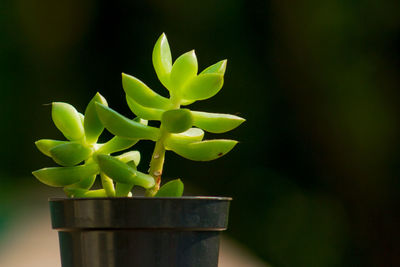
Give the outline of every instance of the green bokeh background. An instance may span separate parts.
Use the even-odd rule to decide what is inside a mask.
[[[247,118],[247,123],[223,137],[240,140],[240,144],[228,155],[214,162],[190,162],[171,153],[167,155],[165,177],[182,178],[186,185],[187,193],[232,196],[234,200],[231,212],[229,234],[251,249],[254,253],[275,266],[400,266],[399,231],[399,126],[400,2],[395,0],[375,1],[288,1],[282,0],[260,1],[231,0],[213,1],[80,1],[76,0],[42,1],[0,0],[0,103],[1,107],[0,216],[0,234],[17,210],[23,208],[15,199],[15,195],[44,187],[29,174],[33,170],[54,164],[37,151],[33,143],[40,138],[63,138],[51,122],[50,107],[43,104],[59,101],[71,103],[81,111],[97,91],[103,94],[111,106],[123,114],[131,116],[122,91],[120,73],[125,72],[138,77],[159,93],[166,95],[153,70],[151,60],[152,47],[160,34],[166,31],[174,58],[195,47],[201,69],[227,57],[228,64],[224,87],[214,98],[191,105],[191,109],[235,114]],[[153,144],[144,141],[138,147],[143,153],[144,162],[148,162]]]

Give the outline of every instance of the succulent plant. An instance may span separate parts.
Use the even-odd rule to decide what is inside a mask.
[[[207,161],[216,159],[226,154],[236,145],[238,141],[223,139],[203,140],[204,132],[224,133],[237,127],[246,120],[235,115],[203,112],[182,108],[196,101],[208,99],[218,93],[222,87],[227,61],[223,60],[207,68],[198,74],[198,64],[194,50],[184,53],[173,62],[169,45],[166,36],[162,34],[154,46],[152,59],[154,68],[159,80],[169,92],[169,98],[159,95],[137,78],[123,73],[122,82],[128,106],[137,117],[132,120],[120,114],[108,106],[106,100],[98,92],[88,104],[84,115],[79,113],[74,107],[66,103],[55,102],[52,106],[52,117],[56,126],[69,141],[43,139],[36,142],[38,149],[63,167],[45,168],[32,172],[40,181],[48,185],[63,187],[68,196],[76,197],[130,196],[133,186],[145,187],[147,196],[182,196],[184,185],[179,178],[160,186],[166,150],[170,150],[187,159],[198,161]],[[110,154],[128,149],[140,140],[150,140],[156,143],[151,159],[148,174],[136,170],[140,160],[140,152],[130,151],[114,157]],[[97,139],[105,128],[116,137],[103,144],[98,144]],[[103,189],[90,190],[98,174],[100,174]],[[159,128],[147,125],[150,120],[160,121]]]

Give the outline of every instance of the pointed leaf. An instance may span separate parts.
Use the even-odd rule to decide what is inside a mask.
[[[211,140],[196,142],[185,144],[180,143],[170,140],[165,143],[166,149],[172,150],[179,155],[183,157],[191,160],[200,161],[208,161],[216,159],[223,156],[231,150],[238,142],[233,140],[220,139],[215,140]]]
[[[98,117],[96,109],[95,102],[98,102],[106,106],[108,105],[106,100],[101,94],[97,93],[96,94],[93,98],[92,98],[87,107],[85,111],[84,122],[84,129],[85,133],[86,141],[90,144],[96,143],[98,138],[101,134],[104,129],[104,127]]]
[[[96,106],[99,117],[106,129],[113,134],[124,138],[131,139],[143,139],[156,141],[159,137],[159,129],[153,127],[147,126],[135,121],[133,121],[123,116],[110,108],[103,105],[99,103],[96,103]]]
[[[166,139],[165,143],[167,144],[172,143],[176,143],[185,144],[200,141],[202,140],[204,136],[204,132],[202,129],[196,128],[191,128],[186,131],[178,134],[172,134]]]
[[[112,138],[112,139],[105,143],[100,145],[100,146],[97,151],[97,154],[110,154],[124,150],[129,148],[135,144],[140,140],[136,139],[128,139],[117,136],[116,136]]]
[[[74,143],[70,142],[68,143],[59,145],[51,149],[50,152],[51,157],[53,158],[55,162],[63,166],[72,166],[76,165],[85,160],[89,158],[92,153],[92,150],[78,143]]]
[[[104,189],[90,190],[83,189],[77,188],[64,188],[64,190],[68,196],[72,197],[73,198],[90,198],[103,197],[107,197],[106,191]]]
[[[167,88],[168,88],[169,78],[172,67],[172,60],[171,53],[167,38],[164,32],[159,38],[156,43],[153,50],[152,59],[154,68],[159,79],[162,84]]]
[[[90,189],[92,187],[96,179],[97,174],[93,175],[91,175],[87,177],[82,178],[79,182],[66,186],[69,188],[73,188]]]
[[[79,114],[75,108],[71,105],[66,103],[60,102],[52,102],[52,118],[56,126],[64,135],[67,139],[72,140],[78,140],[82,139],[84,135],[84,131],[81,119]]]
[[[161,187],[155,196],[156,197],[181,197],[183,193],[184,189],[184,186],[181,180],[180,179],[176,179],[168,182]]]
[[[152,108],[167,109],[172,106],[168,98],[163,97],[152,90],[148,86],[138,79],[132,76],[122,73],[122,82],[125,93],[131,98],[143,106]]]
[[[227,114],[211,113],[204,112],[192,111],[191,112],[193,119],[193,125],[198,127],[206,131],[213,133],[221,133],[229,131],[237,127],[246,120],[242,118],[234,115]]]
[[[36,140],[35,144],[40,151],[47,156],[51,157],[50,150],[55,147],[59,145],[69,143],[69,141],[63,141],[48,139],[42,139],[37,141]]]
[[[136,170],[127,164],[117,159],[107,155],[98,155],[97,158],[101,171],[111,178],[115,181],[121,183],[138,185],[146,188],[150,188],[154,186],[155,182],[153,177],[149,175],[140,172]]]
[[[82,178],[97,174],[98,172],[98,168],[97,164],[92,164],[88,165],[83,165],[71,167],[55,167],[45,168],[32,172],[32,173],[38,180],[47,185],[55,187],[61,187],[73,184],[81,180]]]
[[[161,120],[162,113],[166,110],[151,108],[149,108],[141,105],[127,95],[126,98],[129,107],[134,114],[141,118],[148,120]]]
[[[189,129],[192,125],[193,120],[191,114],[190,110],[186,109],[176,109],[174,110],[169,110],[163,113],[161,119],[162,125],[168,132],[173,133],[180,133],[185,131]]]
[[[135,167],[139,165],[141,157],[140,152],[138,151],[131,151],[124,153],[115,157],[116,158],[121,161],[125,163],[132,161]]]
[[[222,74],[223,75],[225,73],[227,62],[226,58],[225,60],[220,61],[215,64],[211,65],[201,72],[201,74],[210,73]]]
[[[182,97],[187,100],[202,100],[207,99],[213,96],[219,92],[223,85],[223,74],[207,73],[205,74],[201,74],[197,76],[185,85],[182,91]]]
[[[194,50],[192,50],[180,56],[174,63],[171,71],[169,89],[170,91],[179,92],[184,85],[189,81],[195,77],[196,77],[198,69],[198,65],[196,56]]]

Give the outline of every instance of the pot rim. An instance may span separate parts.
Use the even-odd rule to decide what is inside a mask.
[[[119,200],[211,200],[228,201],[232,201],[233,199],[232,197],[214,196],[193,196],[171,197],[152,197],[138,196],[135,196],[131,197],[100,197],[84,198],[80,198],[58,197],[52,197],[48,198],[48,201],[53,201],[51,202],[58,201],[83,200],[114,200],[112,199]]]

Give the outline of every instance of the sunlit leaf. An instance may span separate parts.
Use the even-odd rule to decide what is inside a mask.
[[[91,144],[96,143],[98,138],[104,129],[104,127],[98,117],[96,109],[95,102],[97,102],[107,106],[107,101],[101,94],[97,93],[96,94],[89,103],[85,111],[84,122],[84,128],[86,140],[87,143]]]
[[[148,120],[161,120],[162,113],[166,110],[152,108],[146,107],[141,105],[127,95],[126,97],[127,103],[132,112],[139,117]]]
[[[172,143],[185,144],[200,141],[202,140],[204,136],[204,132],[202,129],[196,128],[191,128],[186,131],[178,134],[170,134],[169,136],[165,141],[166,144],[174,144]]]
[[[75,108],[71,105],[66,103],[60,102],[52,102],[52,117],[53,121],[58,129],[62,132],[67,139],[72,140],[80,140],[84,135],[84,131],[81,119],[79,114]]]
[[[69,141],[63,141],[48,139],[42,139],[37,141],[36,140],[35,144],[40,151],[47,156],[51,157],[50,152],[51,149],[59,145],[69,143]]]
[[[169,78],[172,67],[172,60],[171,53],[167,38],[164,32],[159,38],[156,43],[153,50],[152,57],[153,65],[157,75],[161,83],[167,88],[168,88]]]
[[[163,109],[167,109],[172,106],[169,99],[161,96],[148,87],[148,86],[138,79],[132,76],[122,73],[122,82],[125,93],[136,102],[143,106],[153,108]]]
[[[125,163],[127,163],[131,161],[133,162],[135,167],[139,165],[141,157],[140,152],[138,151],[129,151],[120,155],[114,157],[121,161]]]
[[[193,125],[198,127],[206,131],[214,133],[221,133],[229,131],[237,127],[245,121],[243,118],[233,115],[228,114],[212,113],[193,111],[191,112],[193,119]]]
[[[184,189],[184,186],[181,180],[180,179],[176,179],[168,182],[161,187],[155,196],[156,197],[181,197],[183,193]]]
[[[180,56],[174,63],[171,71],[169,89],[170,90],[178,92],[181,90],[182,86],[195,77],[196,77],[198,69],[198,65],[196,56],[194,50],[192,50]]]
[[[186,109],[177,109],[173,110],[169,110],[163,113],[161,118],[162,126],[166,128],[168,132],[173,133],[180,133],[185,131],[189,129],[192,125],[193,120],[191,114],[190,110]]]
[[[133,139],[144,139],[156,141],[159,136],[159,129],[141,124],[141,123],[131,120],[123,116],[110,108],[96,102],[97,111],[100,119],[107,130],[113,134],[124,138]]]
[[[92,154],[92,150],[89,148],[82,145],[78,143],[74,143],[70,142],[68,143],[59,145],[51,149],[50,152],[51,157],[53,158],[55,162],[63,166],[72,166],[76,165],[85,160]]]
[[[187,100],[202,100],[207,99],[213,96],[219,92],[223,85],[223,74],[207,73],[205,74],[201,74],[192,79],[186,84],[182,90],[182,97]]]
[[[115,192],[113,180],[105,174],[102,172],[101,171],[100,175],[102,186],[104,189],[108,197],[113,197],[115,196]]]
[[[91,164],[89,165],[84,165],[69,167],[55,167],[45,168],[32,172],[32,173],[38,180],[47,185],[57,187],[61,187],[73,184],[81,180],[82,178],[87,177],[94,175],[98,173],[98,168],[97,164]]]
[[[171,150],[183,157],[191,160],[200,161],[208,161],[216,159],[221,157],[230,151],[238,142],[233,140],[220,139],[215,140],[210,140],[190,143],[186,143],[170,142],[166,143],[166,149]]]
[[[140,172],[136,170],[127,164],[117,159],[107,155],[98,155],[97,158],[101,171],[111,178],[116,182],[128,184],[132,184],[141,186],[145,188],[149,188],[153,187],[155,183],[153,177],[149,175]]]
[[[222,74],[223,75],[225,73],[227,62],[226,58],[225,60],[220,61],[215,64],[212,65],[208,67],[201,72],[201,74],[210,73]]]

